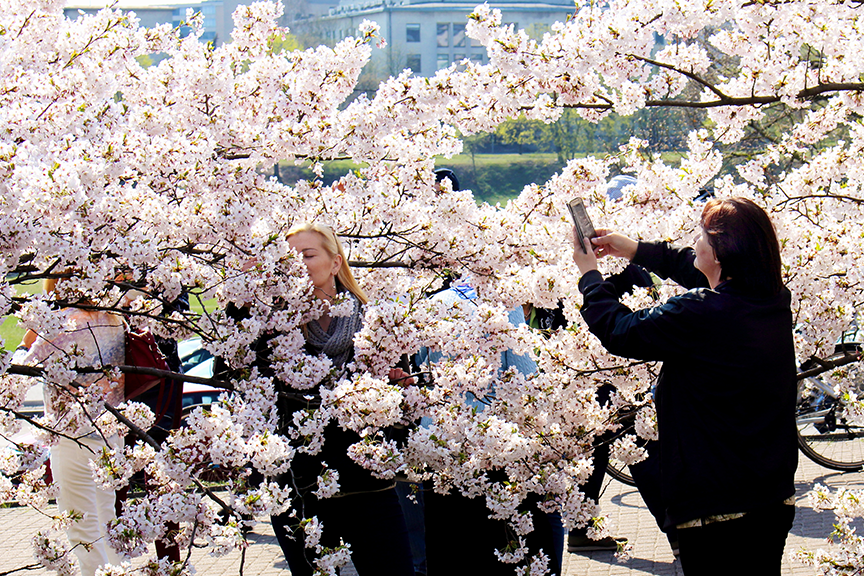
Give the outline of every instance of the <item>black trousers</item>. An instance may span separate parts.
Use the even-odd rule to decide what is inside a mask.
[[[648,441],[645,445],[648,455],[647,459],[633,465],[629,466],[630,473],[644,502],[657,523],[661,531],[665,533],[670,543],[678,540],[677,530],[674,525],[666,525],[666,510],[661,497],[663,483],[660,472],[659,441]]]
[[[506,522],[491,519],[483,497],[469,499],[457,493],[442,495],[430,490],[424,493],[426,532],[427,566],[429,576],[513,576],[516,565],[499,562],[494,551],[505,549],[514,536],[507,528]],[[550,521],[536,508],[537,498],[532,495],[522,508],[532,512],[534,531],[527,536],[529,559],[541,550],[550,558],[550,567],[555,569],[554,550],[555,546]]]
[[[700,527],[678,529],[681,565],[685,576],[720,576],[737,575],[780,576],[782,560],[786,538],[794,520],[795,506],[778,504],[747,513],[741,518],[713,523]]]
[[[380,492],[362,493],[318,501],[314,495],[308,495],[304,502],[306,517],[317,516],[323,525],[321,544],[326,547],[335,547],[341,538],[350,546],[352,562],[360,576],[413,576],[414,571],[407,530],[395,489],[391,488]],[[271,517],[273,529],[293,576],[311,576],[314,572],[314,549],[305,549],[302,529],[297,531],[298,519],[286,514]]]

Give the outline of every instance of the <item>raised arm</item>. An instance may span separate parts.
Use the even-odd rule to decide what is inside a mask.
[[[695,254],[693,248],[672,246],[666,242],[660,241],[656,242],[639,242],[635,255],[631,261],[653,272],[664,279],[668,278],[687,289],[709,287],[709,282],[705,275],[694,266]]]

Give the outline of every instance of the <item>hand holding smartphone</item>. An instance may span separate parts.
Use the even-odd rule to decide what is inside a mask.
[[[567,204],[574,222],[577,234],[577,239],[583,252],[587,254],[587,250],[585,247],[585,239],[595,238],[596,234],[593,224],[588,215],[583,202],[581,198],[575,198]]]

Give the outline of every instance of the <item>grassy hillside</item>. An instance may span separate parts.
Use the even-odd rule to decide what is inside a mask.
[[[543,183],[565,166],[554,153],[531,153],[529,154],[478,154],[473,158],[468,154],[461,154],[449,159],[437,158],[436,165],[454,170],[463,189],[471,189],[478,202],[503,203],[518,195],[526,185],[533,183]],[[346,160],[324,163],[324,184],[329,184],[350,171],[359,168],[353,162]],[[290,183],[300,178],[312,178],[313,174],[308,168],[282,164],[279,169],[283,182]],[[662,154],[664,161],[675,163],[680,159],[680,153],[670,153]]]
[[[456,173],[462,188],[472,190],[478,202],[503,203],[519,194],[526,185],[535,182],[545,182],[563,166],[558,160],[555,154],[535,153],[531,154],[478,154],[473,158],[467,154],[461,154],[449,159],[439,158],[436,166],[450,168]],[[323,182],[329,184],[358,167],[350,160],[340,160],[324,163]],[[297,179],[314,177],[310,169],[282,163],[279,168],[282,181],[289,184]]]
[[[25,331],[18,326],[17,318],[12,317],[5,317],[0,328],[0,334],[4,341],[4,346],[6,350],[14,350],[18,345],[23,337]],[[32,294],[41,293],[42,287],[40,281],[24,284],[17,284],[15,287],[18,294],[22,294],[27,293]]]
[[[476,155],[474,159],[468,154],[457,155],[450,159],[439,159],[437,166],[451,168],[458,176],[462,188],[472,190],[477,201],[484,201],[494,205],[499,202],[503,205],[508,200],[518,195],[527,184],[545,182],[552,176],[563,168],[563,164],[559,162],[555,154],[534,153],[532,154],[516,154]]]

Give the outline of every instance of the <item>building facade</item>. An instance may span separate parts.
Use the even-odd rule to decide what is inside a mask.
[[[465,35],[467,17],[478,4],[478,0],[283,0],[284,8],[283,23],[300,36],[302,44],[308,47],[321,43],[334,44],[345,37],[357,35],[359,26],[365,19],[377,22],[387,45],[383,50],[373,50],[372,75],[382,78],[399,73],[406,68],[418,75],[431,76],[438,70],[465,59],[486,63],[486,49]],[[237,6],[253,0],[69,0],[65,9],[66,17],[75,18],[80,12],[92,14],[109,5],[137,14],[142,26],[148,28],[167,23],[183,28],[189,10],[202,13],[204,29],[201,40],[219,45],[229,40],[233,26],[232,15]],[[532,37],[539,38],[554,22],[566,20],[575,10],[574,0],[494,0],[488,5],[502,11],[503,22],[526,30]]]
[[[341,0],[338,6],[332,8],[327,16],[314,20],[328,44],[356,34],[359,26],[365,19],[376,22],[387,45],[384,49],[373,52],[373,64],[382,76],[394,75],[409,67],[416,75],[431,76],[438,70],[465,59],[486,63],[486,49],[466,36],[465,31],[468,16],[480,2],[475,1],[453,0]],[[525,1],[496,0],[489,3],[490,7],[502,10],[502,23],[525,29],[532,37],[539,38],[554,22],[563,21],[576,10],[573,0],[551,0]],[[295,22],[294,26],[303,26],[301,22]]]
[[[139,19],[142,27],[149,28],[168,23],[185,31],[189,31],[184,25],[187,18],[187,13],[190,8],[194,14],[200,12],[203,17],[203,33],[201,38],[202,42],[212,42],[217,46],[230,40],[233,23],[232,15],[238,6],[248,4],[253,0],[201,0],[195,1],[141,0],[69,0],[64,10],[66,16],[74,19],[80,13],[93,14],[107,6],[113,6],[126,12],[134,12]],[[284,2],[286,15],[287,19],[319,17],[325,15],[337,0],[288,0]]]

